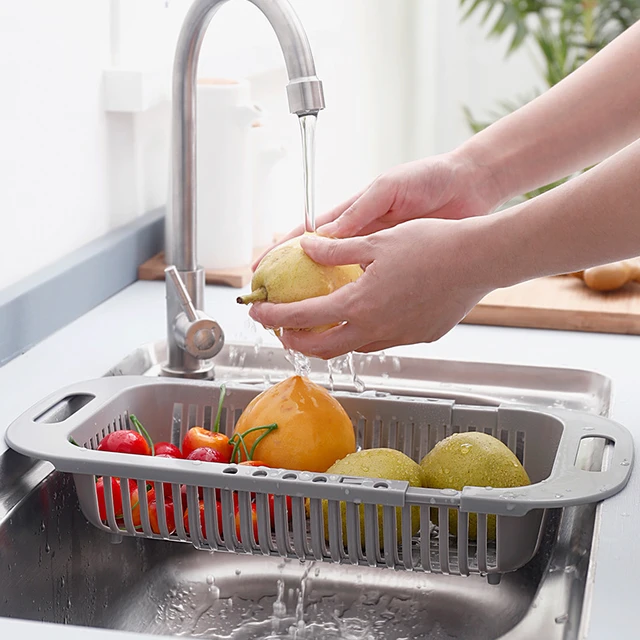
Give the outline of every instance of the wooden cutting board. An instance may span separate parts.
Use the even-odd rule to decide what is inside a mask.
[[[467,316],[462,322],[469,324],[611,333],[640,335],[640,284],[630,283],[619,291],[607,293],[593,292],[580,279],[569,276],[556,276],[534,280],[511,287],[496,290],[483,299]],[[207,283],[241,288],[250,283],[252,270],[248,267],[224,270],[207,270],[205,274]],[[154,256],[139,267],[138,277],[143,280],[164,280],[165,256],[161,253]],[[254,255],[259,256],[264,249],[257,249]]]
[[[468,315],[463,322],[471,324],[611,333],[640,335],[640,284],[630,283],[620,290],[606,293],[591,291],[580,279],[570,276],[557,276],[532,280],[512,287],[496,290],[484,298]]]
[[[250,266],[235,268],[231,269],[205,270],[205,282],[209,284],[224,285],[237,288],[243,287],[251,281],[252,273]],[[142,280],[165,280],[165,275],[164,271],[167,266],[163,252],[157,254],[139,266],[138,271],[138,278]]]

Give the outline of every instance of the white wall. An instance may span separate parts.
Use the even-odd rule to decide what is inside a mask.
[[[0,2],[0,189],[2,208],[0,215],[0,287],[13,282],[106,231],[109,226],[110,194],[108,187],[108,158],[109,136],[108,124],[101,106],[101,70],[108,61],[109,46],[108,34],[103,25],[108,24],[109,5],[107,0],[66,0],[55,2],[44,0]]]
[[[407,152],[412,158],[451,150],[470,136],[470,130],[463,113],[463,106],[468,106],[477,120],[489,119],[499,100],[516,100],[519,96],[530,95],[535,86],[542,89],[537,58],[528,47],[518,50],[506,59],[508,37],[503,40],[488,39],[486,35],[491,20],[485,25],[479,25],[484,10],[464,21],[457,0],[414,0],[415,18],[413,22],[415,98],[411,103],[411,120],[415,128]]]
[[[151,108],[137,112],[114,112],[106,110],[112,95],[105,84],[105,70],[158,71],[161,81],[149,86],[156,96],[167,96],[176,35],[190,0],[4,0],[0,5],[0,191],[4,205],[0,217],[0,288],[16,281],[103,233],[165,202],[169,141],[169,103],[150,97]],[[504,44],[488,42],[475,24],[460,25],[456,0],[291,0],[308,32],[319,76],[324,82],[327,107],[318,121],[316,190],[318,212],[334,205],[390,166],[418,156],[448,150],[470,135],[460,112],[466,102],[479,114],[498,99],[512,97],[534,84],[534,69],[525,53],[503,61]],[[200,75],[245,75],[251,79],[253,98],[266,110],[270,127],[289,151],[274,176],[279,188],[273,214],[277,232],[299,222],[303,205],[298,120],[288,113],[282,55],[265,17],[243,0],[233,0],[214,17],[203,45]]]

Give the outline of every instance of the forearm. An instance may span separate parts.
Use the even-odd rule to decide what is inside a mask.
[[[637,141],[586,173],[536,198],[496,214],[468,221],[476,227],[476,245],[484,248],[484,261],[488,263],[487,284],[492,288],[508,286],[541,276],[567,273],[640,255],[640,141]]]
[[[473,160],[491,179],[495,192],[494,199],[496,206],[516,196],[569,175],[599,162],[621,149],[640,136],[640,82],[637,77],[640,66],[640,23],[636,23],[576,71],[536,99],[477,134],[459,148],[458,153]]]

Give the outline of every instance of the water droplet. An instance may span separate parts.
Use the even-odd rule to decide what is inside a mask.
[[[191,460],[192,464],[195,465],[201,465],[202,463],[202,461],[200,460]]]
[[[494,488],[490,486],[486,486],[485,489],[489,491],[493,489]]]
[[[241,570],[240,569],[236,569],[235,571],[235,575],[238,576],[242,575],[241,574]]]
[[[563,494],[557,493],[555,494],[555,498],[557,498],[558,499],[563,497]]]
[[[565,614],[560,615],[555,618],[555,622],[559,624],[563,624],[567,622],[569,618],[568,613],[563,613]]]
[[[629,461],[625,459],[621,463],[620,462],[621,466],[625,466],[625,467],[630,465]]]
[[[621,516],[624,517],[629,517],[630,515],[629,513],[625,512],[621,513]]]
[[[592,426],[586,426],[582,429],[585,431],[593,431],[594,429],[594,427]]]
[[[206,578],[206,583],[209,585],[213,585],[214,583],[214,578],[212,575],[208,575]]]
[[[451,489],[442,489],[441,492],[442,494],[447,495],[456,495],[459,493],[455,490]]]
[[[513,511],[515,507],[515,505],[510,503],[506,505],[506,510],[509,511]]]

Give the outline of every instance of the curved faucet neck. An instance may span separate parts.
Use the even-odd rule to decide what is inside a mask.
[[[171,224],[167,226],[171,236],[166,239],[167,247],[171,249],[170,262],[175,265],[178,271],[193,271],[198,268],[196,250],[196,86],[197,66],[201,45],[209,23],[215,13],[227,0],[195,0],[185,18],[177,43],[173,72],[172,95],[172,202],[170,208]],[[321,80],[316,77],[315,66],[307,36],[294,10],[286,0],[249,0],[266,16],[275,32],[282,50],[289,79],[287,90],[290,112],[299,116],[315,114],[325,107]]]
[[[223,331],[211,331],[212,342],[209,348],[201,349],[196,339],[209,319],[200,311],[203,307],[205,275],[197,262],[196,219],[197,187],[196,182],[196,76],[200,49],[208,25],[214,14],[227,0],[194,0],[186,16],[178,38],[173,68],[172,99],[171,200],[168,204],[165,246],[165,260],[176,269],[166,274],[167,330],[168,359],[163,368],[164,375],[186,377],[208,377],[212,371],[211,355],[219,352],[224,342]],[[315,74],[315,67],[307,36],[296,14],[287,0],[250,0],[266,17],[275,31],[283,53],[289,79],[287,90],[290,112],[299,116],[317,114],[324,106],[322,84]],[[188,338],[192,335],[196,337],[190,344]],[[191,306],[187,305],[188,315],[184,310],[188,300]]]

